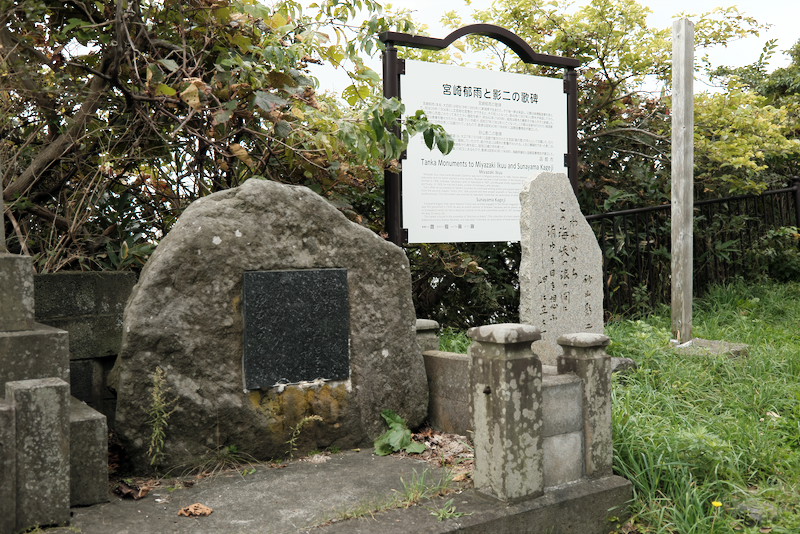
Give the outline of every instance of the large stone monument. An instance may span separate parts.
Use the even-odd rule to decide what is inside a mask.
[[[604,330],[603,315],[602,254],[594,233],[581,212],[566,174],[542,173],[526,184],[520,196],[521,206],[521,236],[522,256],[520,268],[520,322],[538,327],[541,332],[541,339],[533,344],[533,349],[545,365],[555,365],[563,351],[556,341],[561,335],[579,332],[602,334]]]
[[[300,438],[302,446],[318,448],[355,446],[379,435],[385,428],[379,412],[391,408],[416,426],[425,418],[428,398],[423,360],[415,340],[415,316],[411,297],[409,264],[403,250],[349,220],[320,196],[305,188],[252,178],[240,187],[216,193],[191,204],[159,246],[144,269],[128,303],[124,317],[122,349],[116,366],[118,402],[115,424],[137,466],[146,468],[152,424],[148,415],[155,367],[165,370],[168,398],[175,410],[169,417],[164,450],[164,466],[188,465],[210,451],[232,446],[257,458],[285,457],[293,430],[306,419]]]

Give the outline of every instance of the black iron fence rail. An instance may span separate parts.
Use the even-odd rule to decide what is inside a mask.
[[[694,205],[694,279],[695,295],[700,296],[713,284],[723,283],[739,276],[746,276],[758,270],[758,252],[771,232],[783,227],[800,226],[800,179],[795,178],[791,187],[768,191],[758,195],[742,195],[720,199],[696,201]],[[604,286],[606,312],[612,314],[626,314],[646,311],[661,303],[668,303],[670,296],[670,226],[671,204],[666,204],[587,216],[603,251]]]

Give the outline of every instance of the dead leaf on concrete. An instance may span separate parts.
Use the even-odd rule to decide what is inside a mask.
[[[152,488],[152,486],[144,485],[138,486],[135,484],[126,482],[121,480],[113,491],[122,498],[130,498],[136,500],[146,497]]]
[[[200,503],[195,503],[179,510],[178,515],[188,517],[194,517],[207,516],[214,512],[212,509]]]

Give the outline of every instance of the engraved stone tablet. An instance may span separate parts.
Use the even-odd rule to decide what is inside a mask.
[[[603,317],[602,254],[593,231],[581,212],[566,174],[542,173],[526,184],[520,196],[522,211],[520,220],[522,255],[520,270],[520,312],[521,322],[539,327],[543,338],[532,345],[544,364],[555,365],[556,359],[562,352],[556,341],[560,335],[582,332],[603,334],[604,330]]]
[[[243,373],[246,389],[263,389],[282,383],[294,383],[319,379],[337,380],[349,378],[349,313],[347,275],[346,269],[311,269],[284,271],[245,271],[243,283],[244,339]]]

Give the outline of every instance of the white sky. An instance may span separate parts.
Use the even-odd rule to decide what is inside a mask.
[[[761,32],[760,36],[734,41],[726,47],[718,47],[706,50],[696,50],[695,54],[698,59],[707,53],[713,65],[741,66],[749,64],[757,60],[767,39],[777,39],[778,45],[770,65],[770,70],[788,65],[790,60],[783,52],[791,47],[800,37],[800,0],[639,0],[640,3],[650,8],[652,13],[649,17],[649,25],[660,28],[671,28],[673,20],[678,13],[698,14],[709,11],[716,7],[736,6],[745,15],[753,17],[761,23],[769,24],[770,28]],[[470,15],[475,9],[484,9],[491,5],[492,0],[472,0],[468,7],[464,0],[387,0],[395,9],[406,8],[414,11],[416,21],[429,26],[430,36],[443,37],[450,32],[441,25],[440,20],[445,11],[456,10],[461,14],[465,24],[473,22]],[[351,83],[344,77],[316,72],[321,80],[323,90],[333,90],[340,93],[343,88]],[[698,79],[695,84],[695,92],[713,90]],[[586,4],[589,0],[575,0],[577,6]],[[371,66],[380,72],[379,62]]]
[[[793,45],[800,37],[800,1],[794,0],[639,0],[639,3],[650,8],[652,13],[649,17],[650,25],[661,28],[671,28],[672,22],[678,13],[698,14],[709,11],[716,7],[737,6],[742,13],[772,26],[758,37],[739,40],[726,47],[708,51],[713,64],[739,66],[751,63],[757,59],[765,42],[772,38],[778,39],[778,49],[771,65],[775,68],[787,65],[789,61],[787,56],[780,53]],[[430,26],[432,36],[442,37],[448,33],[439,23],[442,13],[451,10],[456,10],[464,16],[465,22],[470,22],[469,15],[474,9],[484,9],[492,4],[491,0],[472,0],[471,6],[466,6],[464,0],[395,0],[392,4],[397,8],[407,8],[416,11],[415,19]],[[578,0],[574,3],[578,6],[589,3],[585,0]],[[702,54],[698,50],[697,57]]]

